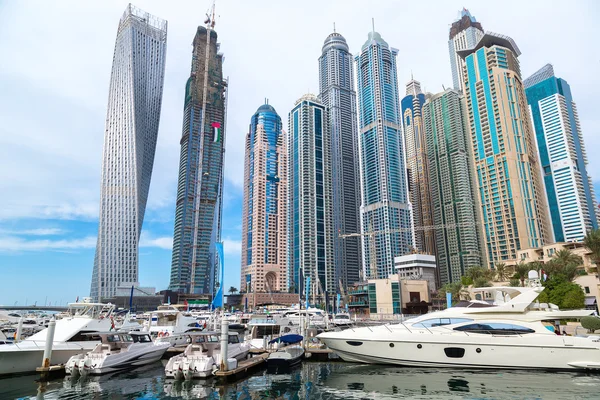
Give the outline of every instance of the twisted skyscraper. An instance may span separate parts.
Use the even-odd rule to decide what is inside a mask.
[[[217,271],[218,261],[214,243],[220,241],[223,180],[223,165],[225,146],[226,81],[223,77],[222,71],[223,55],[218,52],[217,33],[213,30],[214,20],[209,19],[207,27],[198,27],[193,43],[192,67],[190,77],[186,83],[179,172],[176,205],[174,237],[170,285],[170,289],[178,292],[210,295],[214,293],[218,277]]]
[[[354,79],[352,58],[345,38],[335,31],[326,38],[319,61],[319,73],[320,99],[329,110],[329,129],[331,137],[331,159],[333,203],[334,241],[334,259],[337,279],[341,281],[344,287],[359,281],[361,265],[360,239],[356,237],[340,238],[339,233],[356,233],[360,231],[360,184],[358,166],[356,161],[358,157],[358,136],[356,94],[354,90]]]
[[[97,244],[90,293],[95,300],[115,295],[117,286],[123,283],[134,283],[138,281],[138,247],[145,211],[152,172],[160,118],[166,56],[167,22],[141,10],[129,4],[119,23],[112,66],[103,149],[99,224]]]

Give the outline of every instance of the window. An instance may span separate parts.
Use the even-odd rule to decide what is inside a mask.
[[[590,294],[590,288],[586,286],[585,288],[584,286],[584,288],[586,294]]]
[[[460,318],[435,318],[426,320],[413,324],[414,327],[424,327],[426,328],[438,326],[458,324],[472,321],[472,319]]]
[[[484,334],[509,335],[517,335],[530,333],[534,333],[535,330],[521,326],[512,324],[500,323],[477,323],[475,324],[469,324],[454,328],[454,330],[459,331]]]

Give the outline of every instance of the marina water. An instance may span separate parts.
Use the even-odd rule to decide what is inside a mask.
[[[213,380],[181,382],[167,381],[164,376],[164,365],[157,363],[126,372],[122,372],[96,377],[73,379],[69,377],[52,380],[46,383],[39,383],[37,374],[0,379],[0,399],[68,399],[73,400],[88,399],[268,399],[370,399],[412,398],[421,399],[596,399],[600,398],[600,375],[574,372],[488,371],[471,371],[452,369],[430,369],[406,368],[338,362],[305,362],[288,374],[272,375],[263,370],[255,373],[240,381],[222,385]]]

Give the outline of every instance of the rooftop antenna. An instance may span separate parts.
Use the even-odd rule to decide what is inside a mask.
[[[374,18],[372,18],[372,30],[373,34],[375,31],[374,22]]]
[[[411,80],[414,80],[412,68],[411,71]]]
[[[333,22],[333,32],[336,33],[335,22]]]

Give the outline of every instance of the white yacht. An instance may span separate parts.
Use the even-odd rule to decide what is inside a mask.
[[[585,337],[561,336],[554,333],[554,322],[563,319],[575,319],[592,314],[590,310],[560,311],[556,305],[539,303],[535,300],[544,288],[537,283],[535,287],[495,287],[475,289],[483,300],[462,302],[453,307],[421,316],[399,324],[347,329],[340,332],[327,332],[317,335],[319,339],[346,361],[412,366],[505,369],[600,369],[600,336]],[[492,304],[485,302],[486,297],[495,300]]]
[[[312,308],[308,309],[297,309],[289,310],[283,313],[281,317],[282,323],[286,323],[294,325],[300,325],[300,320],[307,321],[307,325],[310,326],[321,327],[326,325],[326,318],[323,310]]]
[[[259,352],[268,350],[269,346],[268,342],[282,335],[287,334],[298,333],[300,330],[298,326],[289,325],[285,323],[281,324],[283,320],[276,320],[272,318],[255,318],[250,321],[247,326],[248,332],[244,338],[244,342],[249,344],[252,350]]]
[[[185,345],[187,337],[183,334],[190,332],[196,332],[201,331],[203,327],[194,316],[185,316],[177,307],[171,305],[158,306],[158,309],[152,312],[149,320],[144,322],[144,327],[151,335],[153,339],[160,338],[162,342],[168,341],[173,346]]]
[[[111,304],[92,303],[90,298],[85,298],[83,302],[69,304],[69,316],[56,321],[51,360],[52,364],[64,364],[71,356],[92,350],[99,342],[99,337],[90,336],[89,333],[108,331],[115,326],[111,317],[115,306]],[[35,372],[36,367],[41,366],[47,335],[47,328],[17,343],[0,345],[0,375]]]
[[[343,313],[338,313],[333,317],[332,324],[339,327],[346,327],[350,326],[354,324],[354,321],[351,319],[349,314]]]
[[[193,333],[189,335],[190,342],[183,354],[180,354],[169,359],[165,368],[166,377],[174,379],[184,379],[188,380],[196,378],[203,378],[210,377],[217,368],[221,361],[220,340],[219,335],[214,332],[204,332],[200,333]],[[237,334],[230,333],[228,339],[227,363],[233,358],[236,362],[242,360],[247,357],[250,347],[249,343],[240,343]]]
[[[160,360],[163,355],[170,346],[168,343],[153,342],[150,336],[147,332],[112,332],[105,332],[96,334],[101,337],[101,343],[97,344],[93,350],[87,353],[73,356],[68,360],[65,366],[66,373],[72,375],[83,374],[98,375],[148,364]]]

